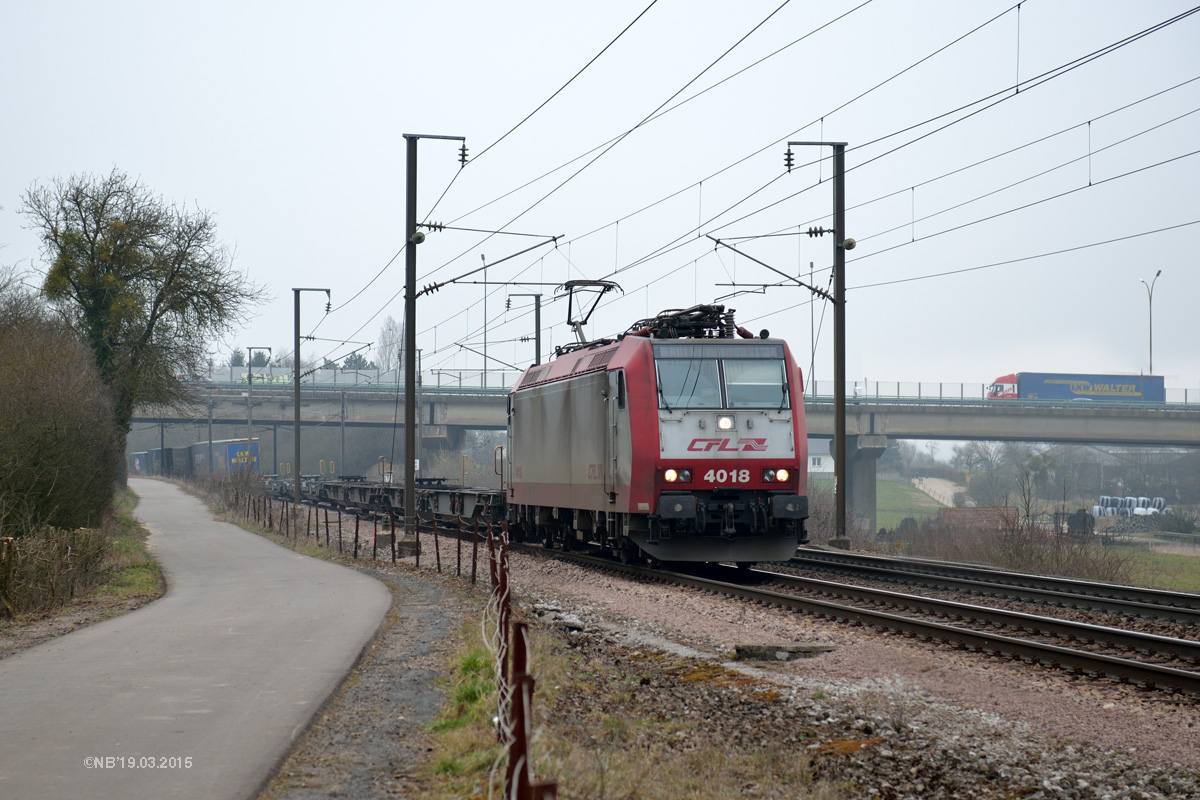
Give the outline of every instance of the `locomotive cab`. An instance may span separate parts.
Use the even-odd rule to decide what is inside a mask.
[[[740,561],[781,560],[790,557],[795,547],[805,542],[804,521],[807,516],[805,439],[796,417],[802,421],[798,370],[793,367],[784,342],[774,340],[679,339],[652,343],[656,383],[659,452],[655,473],[658,496],[654,514],[649,515],[643,550],[654,550],[673,560]]]

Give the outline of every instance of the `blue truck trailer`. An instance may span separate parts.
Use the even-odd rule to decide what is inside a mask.
[[[1025,372],[998,377],[988,389],[989,399],[1024,399],[1065,401],[1084,400],[1114,402],[1165,402],[1164,380],[1162,376],[1052,373],[1039,373]]]

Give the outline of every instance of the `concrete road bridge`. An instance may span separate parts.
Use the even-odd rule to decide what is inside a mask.
[[[889,439],[1020,441],[1089,444],[1200,447],[1200,391],[1184,401],[1152,404],[1007,400],[995,401],[971,397],[955,383],[952,392],[937,384],[923,384],[936,387],[936,395],[851,397],[847,399],[848,494],[854,513],[875,527],[875,466]],[[458,448],[464,430],[499,430],[505,428],[507,388],[425,387],[418,396],[421,451]],[[403,396],[394,387],[315,384],[300,391],[301,427],[386,428],[403,427]],[[190,412],[156,408],[140,408],[133,421],[138,424],[247,425],[249,392],[242,386],[212,386],[196,390],[196,404]],[[294,423],[295,393],[289,388],[254,386],[250,412],[256,430],[290,428]],[[805,398],[809,437],[832,438],[834,430],[834,398],[818,395]]]

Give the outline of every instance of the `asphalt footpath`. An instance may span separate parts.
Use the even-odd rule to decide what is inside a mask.
[[[167,574],[168,594],[140,610],[74,632],[0,661],[0,798],[7,800],[53,800],[57,798],[253,798],[294,740],[346,676],[390,608],[391,595],[383,584],[346,568],[299,555],[227,523],[215,521],[201,502],[168,483],[148,480],[129,481],[141,500],[135,512],[152,533],[148,544]]]

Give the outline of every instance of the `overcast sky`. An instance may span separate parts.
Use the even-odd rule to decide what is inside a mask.
[[[302,330],[321,338],[304,351],[338,359],[362,342],[377,341],[385,317],[403,318],[404,132],[465,137],[471,160],[460,171],[457,142],[421,140],[418,217],[463,228],[564,238],[487,270],[490,281],[616,280],[624,292],[604,299],[588,332],[610,336],[665,308],[711,302],[738,289],[723,284],[777,284],[779,275],[710,241],[713,235],[779,270],[828,286],[833,244],[796,232],[832,221],[829,148],[794,147],[796,169],[783,170],[788,140],[847,141],[847,234],[859,241],[848,262],[848,375],[869,381],[986,382],[1011,371],[1149,372],[1148,283],[1161,268],[1154,295],[1154,370],[1172,387],[1200,388],[1200,13],[1132,38],[1189,10],[1189,3],[1032,0],[1024,2],[782,1],[438,2],[68,2],[3,4],[0,14],[0,67],[5,75],[0,168],[0,264],[43,271],[38,241],[19,214],[24,190],[58,176],[123,170],[166,199],[211,210],[242,269],[271,293],[248,327],[213,346],[219,361],[235,346],[292,347],[292,287],[329,287],[335,311],[324,316],[324,296],[304,296]],[[572,340],[553,286],[452,285],[417,302],[424,368],[480,368],[483,336],[485,290],[490,356],[522,368],[533,361],[531,300],[506,295],[542,292],[544,352]],[[787,338],[804,361],[822,382],[832,377],[832,312],[797,287],[776,287],[723,300],[747,327]],[[448,279],[538,243],[537,238],[450,230],[432,234],[418,249],[420,285]]]

